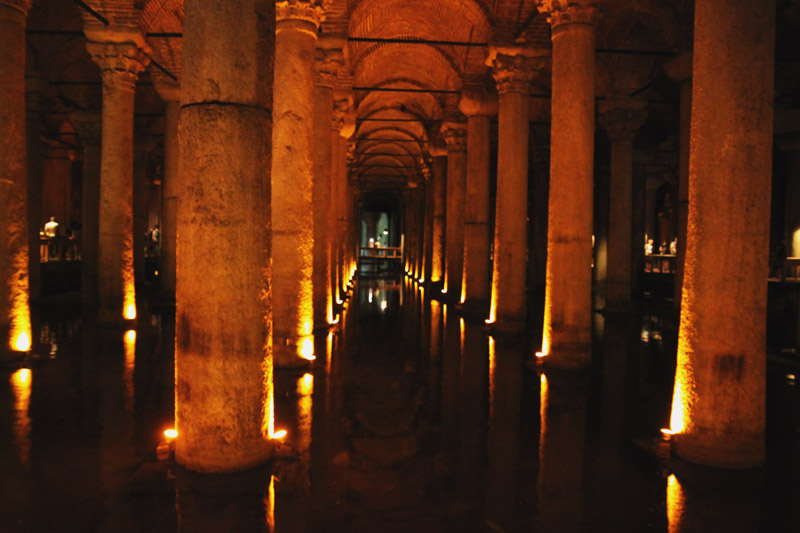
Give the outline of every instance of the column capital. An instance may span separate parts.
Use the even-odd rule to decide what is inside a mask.
[[[598,16],[598,0],[538,0],[538,11],[548,14],[548,21],[553,29],[571,24],[577,24],[596,25]]]
[[[632,141],[647,116],[646,101],[639,99],[623,97],[614,98],[601,102],[598,108],[598,120],[606,130],[612,142],[625,140]]]
[[[150,59],[145,51],[133,42],[118,43],[114,42],[87,42],[87,49],[92,58],[100,67],[102,72],[104,85],[109,85],[124,89],[133,90],[139,74],[144,70]]]
[[[496,97],[484,90],[474,89],[462,90],[459,102],[459,109],[466,117],[477,116],[492,116],[497,114],[498,110],[498,106]]]
[[[276,22],[279,23],[285,21],[298,21],[312,23],[317,30],[324,19],[324,10],[326,2],[323,0],[276,0]]]
[[[32,0],[0,0],[0,6],[12,9],[20,12],[23,16],[27,16],[27,14],[32,4]]]
[[[466,124],[462,122],[451,122],[449,121],[442,124],[441,130],[442,136],[447,145],[448,152],[466,152],[467,136]]]
[[[503,94],[511,92],[519,92],[527,94],[529,92],[530,82],[535,72],[541,69],[549,58],[549,51],[541,49],[527,49],[513,48],[491,47],[486,62],[488,66],[492,67],[492,73],[497,85],[498,93]]]
[[[336,82],[338,73],[343,65],[343,54],[341,49],[329,49],[317,48],[315,54],[315,85],[324,87],[333,88]]]
[[[79,136],[81,143],[86,146],[91,146],[95,147],[100,145],[102,136],[102,121],[100,112],[82,111],[78,111],[69,113],[69,119]]]

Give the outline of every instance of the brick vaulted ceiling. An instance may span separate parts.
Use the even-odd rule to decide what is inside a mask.
[[[337,98],[350,97],[357,118],[351,170],[364,187],[394,190],[412,180],[421,180],[431,147],[442,143],[438,131],[443,120],[459,120],[458,94],[464,87],[494,89],[485,61],[488,44],[514,45],[549,48],[551,34],[545,15],[537,13],[538,0],[325,0],[326,16],[319,33],[321,37],[347,38],[345,52],[346,70],[338,79]],[[102,24],[97,15],[113,24],[140,25],[152,50],[153,62],[139,80],[136,97],[137,127],[143,135],[159,136],[164,106],[153,87],[153,82],[180,79],[183,0],[34,0],[28,21],[28,72],[50,82],[48,122],[44,133],[56,142],[70,110],[97,108],[100,104],[100,74],[86,52],[85,25]],[[662,144],[677,135],[677,88],[663,73],[663,64],[692,46],[693,0],[598,0],[601,14],[597,31],[597,81],[598,99],[620,93],[637,94],[651,101],[649,116],[664,127],[664,134],[651,140]],[[776,111],[799,107],[800,63],[795,37],[800,26],[800,1],[778,0],[776,63]],[[549,72],[543,72],[534,80],[531,121],[546,124],[549,120]],[[78,4],[89,5],[94,14]]]

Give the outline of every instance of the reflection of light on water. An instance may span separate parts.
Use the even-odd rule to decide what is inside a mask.
[[[495,339],[489,335],[489,412],[490,418],[493,418],[494,405],[495,385],[496,375],[495,377],[496,365],[496,352]]]
[[[668,529],[670,533],[681,531],[681,527],[682,517],[685,505],[685,496],[681,485],[675,475],[671,474],[667,480],[667,509]]]
[[[792,386],[796,385],[796,375],[791,373],[788,373],[785,375],[787,382],[788,385]]]
[[[14,405],[15,414],[13,426],[13,433],[20,460],[23,465],[29,466],[30,450],[30,440],[31,420],[28,412],[29,408],[32,383],[32,374],[30,369],[22,368],[13,373],[10,380],[13,395],[15,400]]]
[[[299,355],[304,359],[311,361],[315,360],[316,358],[314,354],[314,345],[312,337],[306,337],[301,341],[300,346]]]
[[[126,408],[129,412],[133,412],[134,392],[134,380],[135,358],[136,330],[128,330],[124,335],[124,345],[125,357],[123,378],[125,386]]]
[[[275,477],[271,475],[265,501],[266,521],[268,533],[274,533],[275,529],[275,494],[274,483]]]
[[[297,392],[299,396],[297,405],[298,425],[297,447],[301,452],[306,451],[310,448],[311,438],[312,410],[312,399],[314,379],[313,374],[307,373],[297,380]]]
[[[331,365],[332,361],[334,344],[334,334],[332,331],[328,333],[326,340],[326,370],[329,374],[330,372]]]
[[[543,372],[540,376],[540,435],[539,444],[540,464],[543,459],[547,430],[547,413],[549,397],[549,385],[545,374]]]
[[[373,302],[373,289],[369,289],[368,296],[368,302],[371,303]]]
[[[459,321],[460,331],[460,349],[463,354],[465,342],[465,322],[463,317],[460,317]]]
[[[382,311],[385,311],[387,309],[387,305],[388,305],[386,300],[382,300],[380,304],[380,307]]]

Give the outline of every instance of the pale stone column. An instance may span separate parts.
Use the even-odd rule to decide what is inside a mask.
[[[48,82],[42,78],[40,73],[26,76],[26,99],[27,179],[28,193],[27,197],[28,211],[28,226],[29,240],[28,244],[29,276],[29,295],[30,301],[37,301],[41,295],[40,230],[43,226],[42,210],[43,188],[42,177],[44,153],[44,145],[42,141],[42,125],[44,118],[45,105],[49,89]]]
[[[489,299],[491,295],[489,263],[490,247],[490,185],[489,181],[490,151],[490,116],[497,113],[497,102],[484,91],[464,91],[458,107],[467,118],[467,157],[464,244],[464,261],[461,300],[465,309],[480,311],[488,310]]]
[[[272,76],[274,51],[274,3],[249,0],[219,3],[215,0],[187,1],[184,18],[180,126],[180,171],[178,183],[176,320],[176,425],[179,434],[175,446],[176,461],[189,469],[204,472],[229,472],[249,469],[267,462],[272,451],[268,439],[273,432],[270,259],[270,160]]]
[[[342,174],[342,162],[344,162],[346,171],[346,147],[343,154],[343,144],[340,140],[348,104],[346,100],[338,100],[334,102],[331,120],[330,140],[331,148],[331,203],[329,213],[329,229],[332,233],[330,238],[331,252],[331,291],[335,307],[344,300],[342,277],[343,249],[342,245],[343,229],[340,223],[343,216],[344,202],[344,193],[346,174]]]
[[[101,152],[100,146],[102,134],[102,118],[100,112],[78,112],[70,114],[70,119],[78,134],[83,150],[82,189],[81,250],[81,302],[84,309],[94,308],[97,304],[98,292],[98,274],[99,270],[98,255],[100,194]]]
[[[775,1],[743,0],[733,3],[722,0],[696,0],[695,7],[692,114],[687,243],[671,428],[675,433],[673,451],[686,460],[712,466],[743,468],[762,465],[765,455],[766,320],[772,161]]]
[[[459,302],[461,294],[461,284],[463,273],[464,247],[464,232],[466,185],[466,125],[459,122],[445,122],[442,126],[441,133],[447,145],[446,211],[445,216],[445,270],[444,285],[442,292],[448,301]]]
[[[687,52],[668,63],[664,68],[669,77],[679,83],[680,94],[679,139],[678,184],[678,209],[676,271],[673,278],[674,288],[674,307],[680,308],[686,246],[686,237],[689,203],[689,161],[692,94],[692,52]]]
[[[313,176],[315,89],[315,72],[314,61],[318,30],[323,13],[320,0],[284,0],[276,2],[276,56],[281,59],[275,63],[273,150],[272,170],[273,226],[273,260],[272,271],[273,287],[275,364],[282,367],[299,366],[314,358],[313,333],[314,321],[313,298],[314,231]]]
[[[646,102],[642,100],[633,100],[625,97],[605,100],[600,107],[600,120],[607,131],[611,141],[611,161],[609,207],[608,214],[609,222],[607,247],[606,308],[613,310],[626,310],[631,306],[632,286],[632,259],[633,141],[639,128],[646,117]]]
[[[352,202],[348,169],[349,139],[355,131],[355,115],[349,111],[350,105],[349,100],[339,100],[337,104],[337,118],[342,111],[343,115],[337,141],[338,149],[334,164],[337,168],[338,211],[336,224],[338,241],[337,245],[339,282],[339,300],[344,301],[347,295],[350,270],[349,244],[353,229],[350,223],[351,202]]]
[[[26,16],[31,3],[27,0],[0,0],[0,106],[0,129],[3,133],[3,140],[0,144],[0,355],[12,351],[26,351],[30,347],[32,338],[30,320],[29,297],[28,228],[27,195],[25,66],[25,34]]]
[[[135,82],[149,60],[146,54],[147,46],[140,33],[133,31],[87,30],[87,48],[92,58],[101,67],[103,83],[102,128],[98,257],[98,323],[118,323],[136,318],[134,272],[133,200],[133,122]]]
[[[517,55],[510,55],[493,48],[486,63],[492,66],[499,94],[498,137],[498,162],[492,286],[489,320],[497,329],[513,332],[524,329],[526,314],[526,271],[529,128],[529,80],[534,68],[544,60],[529,55],[537,53],[532,50],[516,50]]]
[[[333,119],[334,87],[337,73],[342,64],[342,51],[338,49],[327,49],[319,48],[316,52],[316,68],[314,110],[313,151],[313,299],[314,330],[326,330],[333,321],[333,297],[331,279],[332,238],[330,220],[330,214],[333,208],[332,201],[332,163],[331,124]]]
[[[549,364],[561,367],[585,367],[591,363],[591,324],[593,184],[595,97],[595,42],[596,2],[592,0],[548,0],[542,2],[539,9],[548,11],[552,32],[551,167],[549,196],[547,270],[542,353],[550,355]]]
[[[169,84],[163,82],[155,84],[157,91],[166,104],[164,132],[164,162],[162,188],[162,201],[160,231],[160,283],[162,298],[168,302],[174,302],[175,298],[176,278],[176,240],[177,218],[177,200],[179,149],[178,133],[179,127],[180,101],[180,87],[176,84]]]
[[[417,281],[424,282],[430,281],[432,256],[433,202],[433,195],[434,185],[432,177],[433,174],[430,167],[430,161],[426,160],[426,165],[423,171],[425,182],[424,213],[424,222],[422,250],[423,257],[422,258],[423,264]]]
[[[430,152],[433,157],[433,169],[432,173],[433,185],[433,210],[431,268],[428,279],[431,283],[438,284],[443,283],[444,277],[445,251],[445,221],[446,187],[447,152],[444,147],[434,146]]]

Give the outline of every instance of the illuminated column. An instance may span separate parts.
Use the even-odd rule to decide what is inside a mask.
[[[300,365],[313,357],[313,330],[314,322],[313,299],[314,237],[313,168],[315,109],[315,71],[314,60],[317,41],[317,33],[323,13],[320,0],[285,0],[276,2],[276,57],[281,58],[275,64],[272,182],[273,259],[272,270],[273,288],[275,365],[284,367]]]
[[[679,83],[680,95],[679,142],[678,183],[678,193],[679,201],[678,210],[676,271],[673,278],[674,290],[674,304],[676,308],[680,308],[682,286],[686,248],[687,225],[689,205],[689,159],[692,92],[692,52],[686,52],[664,66],[665,70],[669,77]]]
[[[342,51],[338,49],[330,49],[318,48],[316,52],[316,61],[313,154],[313,301],[314,329],[326,330],[333,321],[333,295],[331,289],[331,257],[333,236],[331,231],[330,214],[333,208],[332,201],[332,162],[331,125],[333,117],[334,94],[333,89],[337,73],[342,64]]]
[[[552,32],[551,164],[549,198],[546,288],[542,353],[550,355],[550,365],[562,367],[585,367],[591,363],[591,321],[593,189],[594,126],[595,112],[595,40],[596,2],[592,0],[548,0],[542,2],[539,9],[548,11]]]
[[[348,104],[346,100],[339,100],[334,102],[331,120],[330,140],[331,148],[331,201],[329,215],[329,227],[332,234],[330,238],[331,250],[331,271],[332,295],[335,304],[344,300],[342,279],[343,273],[342,265],[343,259],[342,255],[343,249],[342,244],[343,230],[340,222],[343,216],[344,202],[344,191],[346,175],[346,147],[343,148],[341,133]],[[343,175],[342,162],[344,162],[345,175]]]
[[[28,284],[28,248],[26,143],[25,52],[25,27],[27,13],[31,3],[27,0],[0,0],[0,70],[0,129],[3,133],[2,147],[0,151],[0,339],[2,343],[0,354],[13,350],[25,351],[30,347],[31,337]]]
[[[426,159],[426,165],[423,169],[423,173],[425,181],[424,212],[424,221],[422,251],[423,256],[422,259],[423,262],[418,280],[425,282],[430,281],[432,256],[433,202],[434,202],[433,195],[434,188],[433,173],[430,167],[430,161]]]
[[[101,156],[98,265],[98,305],[97,318],[100,323],[119,323],[136,317],[134,280],[133,185],[134,142],[133,133],[134,95],[136,80],[149,61],[146,52],[147,46],[141,34],[134,31],[87,30],[87,48],[92,58],[101,67],[103,83],[102,128]]]
[[[529,127],[529,79],[533,70],[542,59],[525,55],[537,52],[532,50],[518,50],[518,55],[507,55],[492,48],[487,63],[493,67],[493,75],[496,81],[499,95],[498,138],[498,160],[496,206],[491,303],[489,320],[500,330],[518,331],[524,328],[526,313],[526,270]]]
[[[178,165],[179,157],[178,126],[180,110],[180,88],[178,83],[156,83],[157,91],[166,104],[164,132],[164,163],[162,189],[162,202],[160,232],[160,283],[163,300],[174,301],[176,284],[176,245],[177,211]]]
[[[176,329],[176,461],[189,469],[204,472],[230,472],[249,469],[268,461],[271,451],[268,438],[272,433],[272,366],[270,288],[270,158],[274,4],[255,0],[219,3],[215,0],[195,0],[186,4],[183,32],[183,72],[180,119],[180,177],[178,181],[177,244]]]
[[[350,248],[351,236],[354,230],[351,225],[351,216],[352,194],[348,172],[349,139],[355,131],[355,115],[349,111],[350,103],[346,100],[339,100],[336,108],[344,112],[341,129],[339,133],[338,146],[338,152],[336,157],[337,175],[339,198],[339,205],[337,225],[340,288],[340,299],[344,301],[351,272],[350,255]]]
[[[428,278],[431,283],[442,283],[444,279],[444,266],[445,214],[446,186],[447,150],[443,147],[435,146],[429,151],[433,157],[433,169],[432,173],[433,185],[433,213],[432,236],[432,253],[431,270]]]
[[[633,141],[646,113],[644,109],[646,104],[643,100],[619,99],[614,98],[602,102],[600,120],[607,131],[611,142],[611,164],[608,221],[606,292],[606,308],[616,310],[626,309],[631,305],[632,287],[632,219]]]
[[[464,262],[461,300],[466,308],[481,310],[488,306],[490,295],[490,277],[489,266],[490,244],[490,227],[489,223],[490,211],[489,173],[490,143],[490,115],[497,113],[497,102],[482,91],[464,91],[458,107],[467,118],[467,154],[464,247]]]
[[[446,211],[445,230],[445,280],[442,292],[446,294],[447,301],[457,302],[460,298],[463,272],[464,248],[464,232],[466,185],[466,132],[465,123],[447,122],[442,125],[442,135],[447,145]]]
[[[711,466],[730,467],[752,467],[762,464],[765,452],[766,320],[772,161],[775,1],[743,0],[733,3],[720,0],[697,0],[695,7],[692,114],[687,244],[671,427],[675,433],[673,451],[686,460]]]
[[[78,112],[70,114],[70,119],[78,134],[83,150],[81,242],[81,303],[86,309],[97,306],[98,290],[98,243],[99,235],[98,231],[100,199],[101,152],[100,146],[102,118],[100,112]]]
[[[26,102],[27,176],[28,192],[27,196],[28,212],[28,229],[29,239],[28,243],[29,297],[32,302],[38,300],[41,294],[40,237],[39,232],[43,222],[42,210],[43,188],[42,175],[44,155],[44,145],[42,141],[42,126],[48,89],[48,82],[37,73],[26,77]]]

